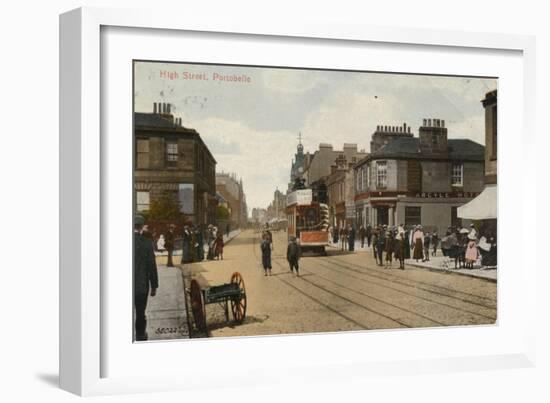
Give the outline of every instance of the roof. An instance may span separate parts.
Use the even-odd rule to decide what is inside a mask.
[[[149,113],[145,113],[136,112],[134,115],[134,126],[158,127],[162,127],[171,128],[177,127],[173,121],[162,115],[158,114]]]
[[[369,159],[390,158],[425,159],[440,159],[465,160],[484,161],[485,155],[485,147],[469,139],[448,139],[448,154],[443,156],[436,154],[421,152],[419,148],[420,138],[408,138],[404,137],[395,139],[371,154]]]

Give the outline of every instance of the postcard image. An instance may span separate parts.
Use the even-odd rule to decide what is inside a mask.
[[[497,318],[497,78],[363,71],[350,71],[261,66],[203,64],[190,61],[135,60],[133,64],[133,194],[133,278],[133,341],[255,336],[486,325],[495,325]]]

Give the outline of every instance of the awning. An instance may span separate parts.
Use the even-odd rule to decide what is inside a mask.
[[[457,215],[460,218],[476,220],[493,219],[497,219],[497,185],[489,185],[478,196],[466,204],[458,208]]]

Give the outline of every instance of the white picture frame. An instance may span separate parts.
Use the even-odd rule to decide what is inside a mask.
[[[196,36],[215,32],[219,36],[248,36],[256,40],[307,42],[311,40],[330,41],[335,48],[349,44],[407,47],[413,52],[435,49],[468,50],[481,55],[495,51],[512,52],[521,65],[521,74],[511,73],[508,82],[520,93],[518,116],[505,117],[521,134],[523,146],[518,149],[520,162],[529,161],[534,145],[535,41],[530,36],[348,25],[309,21],[299,23],[246,19],[216,20],[204,18],[181,19],[179,14],[148,10],[114,10],[98,8],[81,8],[60,16],[60,351],[60,384],[63,389],[81,395],[145,392],[280,382],[296,382],[292,378],[293,369],[306,368],[301,378],[332,381],[352,377],[386,374],[405,374],[526,367],[534,365],[534,319],[527,312],[535,312],[536,267],[534,254],[524,256],[520,274],[506,271],[506,262],[499,269],[499,324],[492,328],[457,328],[447,330],[456,337],[502,337],[502,343],[486,354],[472,346],[450,352],[435,351],[400,357],[398,348],[393,356],[371,357],[351,354],[347,346],[367,342],[385,344],[405,340],[414,345],[421,345],[423,339],[447,337],[440,329],[437,333],[402,331],[236,339],[226,340],[200,340],[185,344],[161,343],[140,345],[141,354],[146,349],[162,349],[164,355],[174,349],[187,350],[190,360],[185,363],[170,365],[159,376],[124,374],[124,368],[112,377],[105,366],[106,357],[114,354],[114,347],[104,332],[104,317],[109,314],[102,284],[102,265],[106,264],[102,211],[108,202],[105,180],[106,145],[111,143],[100,134],[107,129],[102,120],[102,71],[102,29],[113,27],[171,32],[192,32]],[[238,377],[200,365],[200,357],[224,355],[227,349],[244,350],[247,377]],[[501,303],[513,298],[512,285],[522,297],[517,309],[525,312],[520,322],[517,311],[503,323],[500,318],[509,308]],[[282,349],[301,352],[278,362],[274,356],[261,362],[257,355],[264,350],[266,343],[275,354]],[[518,178],[511,168],[500,162],[499,192],[506,192],[506,183]],[[515,213],[525,223],[536,222],[536,210],[520,202]],[[340,345],[342,360],[334,356],[318,357],[314,354],[323,346],[329,350]],[[534,198],[536,190],[536,175],[520,178],[523,190],[529,188]],[[527,249],[527,224],[519,228],[522,245]],[[499,206],[499,228],[506,225],[507,211]],[[262,367],[278,369],[267,376],[256,370]],[[509,245],[511,240],[504,236],[500,245]],[[499,147],[499,159],[508,154]]]

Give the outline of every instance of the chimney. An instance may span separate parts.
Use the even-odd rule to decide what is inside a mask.
[[[424,127],[427,126],[427,119],[423,119],[423,125]]]
[[[171,112],[171,105],[169,102],[167,105],[167,113],[170,114]]]
[[[444,129],[445,125],[445,120],[441,120],[441,127],[443,127]]]
[[[411,132],[411,128],[409,127],[407,127],[408,131],[406,132],[410,133]]]
[[[156,114],[157,114],[157,104],[158,103],[154,102],[154,106],[153,113]]]

